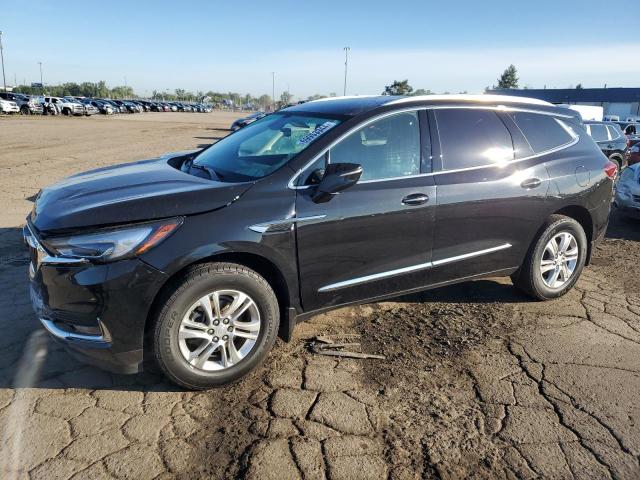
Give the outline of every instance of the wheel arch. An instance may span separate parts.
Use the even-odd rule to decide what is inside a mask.
[[[295,310],[292,305],[294,302],[291,290],[294,286],[290,285],[280,268],[270,260],[265,257],[255,253],[243,252],[221,252],[197,260],[183,267],[167,278],[155,295],[145,321],[144,332],[144,352],[145,358],[150,351],[152,340],[151,330],[160,305],[160,301],[177,280],[189,270],[201,264],[217,262],[226,262],[240,264],[255,271],[267,280],[273,289],[277,299],[280,312],[280,326],[278,334],[284,341],[289,341],[295,321],[295,315],[289,314],[290,310]]]
[[[593,220],[589,211],[589,210],[582,206],[578,205],[568,205],[552,213],[556,215],[562,215],[573,219],[581,225],[587,238],[587,256],[585,261],[585,265],[589,264],[591,259],[594,235],[594,227]]]

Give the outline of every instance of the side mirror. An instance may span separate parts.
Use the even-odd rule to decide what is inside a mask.
[[[346,163],[339,163],[331,164],[331,163],[326,166],[323,178],[314,191],[311,198],[316,203],[323,203],[327,202],[336,194],[356,184],[360,178],[363,172],[362,166],[358,164]]]

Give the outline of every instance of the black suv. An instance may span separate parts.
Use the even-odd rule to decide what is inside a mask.
[[[327,99],[293,106],[256,121],[203,150],[80,173],[40,191],[23,232],[32,256],[29,269],[33,306],[46,329],[76,353],[102,367],[123,372],[138,372],[147,358],[154,360],[171,380],[188,388],[208,388],[239,379],[262,362],[279,334],[288,340],[296,323],[321,311],[487,276],[510,276],[517,287],[538,300],[563,296],[574,285],[606,227],[616,171],[573,113],[541,101],[488,96],[368,97]]]
[[[611,122],[585,121],[584,124],[587,131],[593,138],[606,156],[617,165],[619,171],[625,166],[625,162],[628,144],[627,139],[617,123]]]

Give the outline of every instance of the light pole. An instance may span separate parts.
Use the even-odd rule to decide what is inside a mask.
[[[43,73],[42,72],[42,61],[38,62],[40,71],[40,75],[42,92],[44,93],[44,92]]]
[[[272,72],[272,108],[275,108],[275,72]]]
[[[0,31],[0,57],[2,66],[3,80],[4,89],[5,93],[7,91],[4,64],[3,52],[2,39],[2,31]]]
[[[344,88],[343,95],[346,96],[347,84],[347,80],[348,60],[348,54],[350,50],[350,46],[346,46],[345,48],[344,46],[345,56],[345,61],[344,82]]]

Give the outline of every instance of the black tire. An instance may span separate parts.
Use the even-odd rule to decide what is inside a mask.
[[[23,115],[30,115],[31,113],[30,109],[25,105],[23,105],[20,110],[20,113]]]
[[[190,269],[170,286],[158,306],[158,313],[153,326],[153,353],[158,366],[170,380],[180,386],[194,390],[207,389],[222,386],[237,381],[259,366],[265,359],[276,339],[279,326],[279,309],[276,297],[272,289],[265,279],[254,271],[241,265],[229,263],[210,263],[196,266]],[[253,299],[260,315],[260,330],[255,344],[249,353],[236,364],[220,370],[205,371],[187,362],[180,350],[178,332],[183,318],[191,305],[199,299],[214,291],[227,289],[239,290]]]
[[[63,114],[66,116],[72,116],[72,111],[70,109],[66,108],[63,110]]]
[[[587,254],[587,238],[581,225],[572,218],[560,215],[552,215],[541,229],[536,239],[530,248],[520,269],[510,277],[516,287],[528,295],[538,300],[548,300],[559,297],[567,293],[576,283],[584,266]],[[563,232],[569,233],[575,238],[578,249],[578,258],[574,269],[568,280],[561,286],[557,288],[551,288],[544,282],[540,267],[546,245],[556,235]]]

